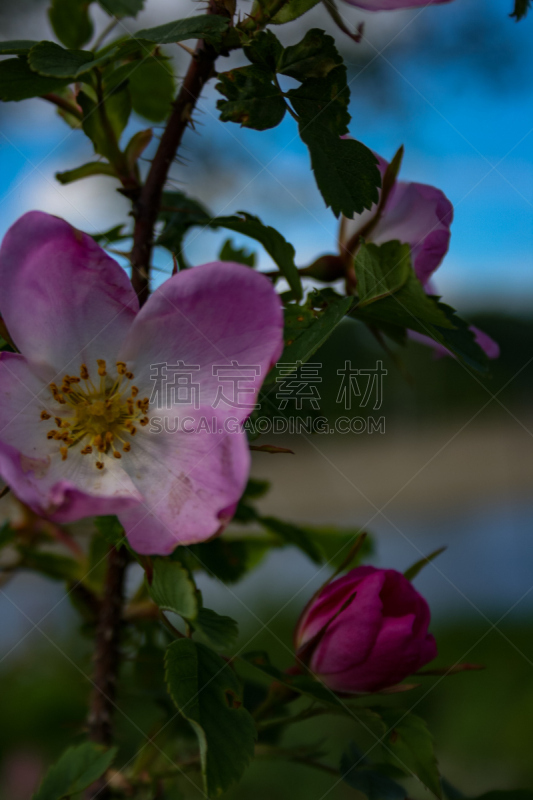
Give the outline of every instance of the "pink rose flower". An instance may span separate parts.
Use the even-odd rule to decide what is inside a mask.
[[[281,352],[283,321],[280,301],[267,278],[242,265],[224,262],[207,264],[170,277],[150,298],[141,310],[125,271],[90,238],[62,220],[37,211],[24,215],[7,233],[0,251],[0,313],[20,353],[0,353],[0,474],[17,496],[36,512],[64,524],[87,516],[117,514],[133,547],[140,553],[167,554],[177,546],[210,539],[231,514],[246,484],[249,468],[249,447],[239,424],[249,415],[264,377]],[[199,389],[199,402],[181,402],[164,390],[162,365],[191,365],[192,380]],[[237,370],[247,391],[240,394],[237,408],[216,396],[220,385],[230,395],[227,383],[220,383],[213,366],[232,367],[231,363],[256,369]],[[152,426],[155,416],[173,424]],[[229,433],[224,423],[231,417],[237,420]],[[190,421],[182,428],[174,423],[186,415]]]
[[[395,570],[361,566],[328,584],[313,597],[299,620],[295,634],[296,655],[325,685],[334,691],[344,693],[376,692],[395,685],[436,657],[437,649],[434,638],[428,631],[430,612],[427,603],[404,576]]]
[[[442,262],[448,250],[451,234],[450,227],[453,220],[453,206],[441,190],[426,184],[396,180],[379,215],[377,204],[350,220],[344,218],[341,224],[340,246],[345,246],[362,233],[366,241],[379,245],[395,239],[410,245],[412,264],[416,275],[429,294],[437,294],[430,280]],[[499,346],[488,335],[476,328],[471,327],[477,342],[490,359],[499,357]],[[428,337],[411,331],[410,337],[434,348],[436,355],[451,355],[448,350]],[[382,157],[374,153],[378,160],[378,167],[383,177],[389,164]]]
[[[393,10],[420,7],[447,2],[451,0],[344,0],[349,4],[370,11]]]

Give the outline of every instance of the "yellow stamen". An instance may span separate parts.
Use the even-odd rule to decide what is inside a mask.
[[[117,361],[116,363],[118,375],[125,375],[126,373],[126,363],[121,361]]]
[[[50,419],[51,415],[44,410],[43,410],[40,415],[41,420],[46,420]]]
[[[107,374],[106,368],[106,364],[105,360],[101,359],[97,359],[98,369],[98,375],[104,378]]]
[[[86,365],[85,364],[81,364],[80,373],[81,378],[84,380],[88,380],[89,378],[89,373]]]
[[[65,461],[67,459],[68,453],[68,447],[64,446],[59,448],[61,455],[63,461]]]
[[[94,463],[97,469],[101,470],[105,467],[104,466],[103,462],[98,461]]]

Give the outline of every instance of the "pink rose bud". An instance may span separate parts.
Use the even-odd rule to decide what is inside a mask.
[[[304,610],[295,632],[296,655],[325,685],[336,692],[347,693],[376,692],[397,684],[435,658],[437,654],[436,640],[428,631],[430,616],[428,604],[403,575],[395,570],[361,566],[326,585],[312,599]]]

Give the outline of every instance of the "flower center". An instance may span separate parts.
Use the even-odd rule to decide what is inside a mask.
[[[149,398],[138,399],[139,389],[133,384],[134,374],[127,370],[126,362],[116,362],[117,378],[109,377],[105,360],[97,359],[97,377],[93,383],[86,364],[81,364],[80,377],[66,374],[59,389],[56,383],[51,383],[49,387],[54,399],[65,413],[54,417],[57,427],[47,431],[46,438],[58,441],[62,460],[66,460],[70,448],[79,447],[82,455],[95,455],[95,467],[100,470],[104,469],[103,455],[110,455],[119,460],[123,452],[130,452],[132,441],[137,431],[137,425],[144,426],[150,421],[146,415],[149,407]],[[49,420],[52,416],[46,409],[40,413],[41,420]]]

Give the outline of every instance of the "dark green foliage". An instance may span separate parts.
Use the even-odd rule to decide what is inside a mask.
[[[253,64],[247,67],[243,67],[219,74],[219,82],[216,87],[228,100],[218,100],[217,107],[221,111],[220,118],[223,122],[230,121],[258,130],[264,130],[277,126],[282,120],[285,114],[286,106],[280,90],[273,82],[271,72]]]
[[[0,61],[0,99],[4,101],[18,101],[47,94],[56,91],[69,83],[69,79],[44,77],[34,72],[30,67],[26,59],[20,58],[14,58]]]
[[[189,639],[182,639],[171,644],[167,651],[165,662],[168,690],[177,708],[193,727],[199,743],[205,791],[209,797],[216,797],[226,790],[236,781],[240,779],[254,753],[255,726],[252,718],[243,706],[240,685],[230,665],[208,648]]]
[[[33,800],[61,800],[69,798],[73,795],[83,791],[104,774],[111,764],[116,754],[116,747],[107,750],[96,744],[88,742],[67,749],[56,763],[49,769],[42,782],[40,787],[33,796]]]
[[[48,14],[54,32],[60,41],[68,48],[76,49],[84,46],[91,38],[93,34],[93,24],[89,14],[90,0],[52,0]]]
[[[28,57],[28,63],[31,69],[39,74],[47,77],[76,79],[90,70],[94,61],[94,55],[88,51],[78,50],[68,50],[52,42],[43,41],[35,45],[30,51]]]
[[[168,44],[190,39],[201,38],[212,44],[219,43],[228,27],[228,19],[220,16],[203,16],[190,17],[161,25],[153,28],[143,29],[136,33],[136,38],[143,39],[160,44]]]
[[[515,0],[514,9],[511,15],[513,17],[518,21],[525,17],[531,7],[532,0]]]

